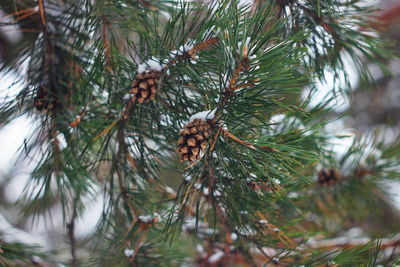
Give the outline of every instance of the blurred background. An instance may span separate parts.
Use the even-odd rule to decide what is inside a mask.
[[[57,250],[66,245],[67,239],[60,209],[59,203],[55,202],[50,216],[39,218],[34,221],[20,217],[21,206],[18,200],[23,192],[30,172],[35,164],[33,159],[25,159],[19,156],[19,150],[34,128],[35,119],[23,115],[0,130],[0,237],[8,242],[36,243],[46,250]],[[368,65],[376,84],[376,88],[365,88],[362,81],[349,63],[348,71],[352,76],[351,82],[354,88],[352,94],[336,105],[335,112],[339,115],[345,114],[343,118],[328,126],[338,134],[350,134],[354,136],[370,133],[376,129],[385,129],[386,138],[388,142],[396,137],[400,130],[400,59],[393,59],[387,63],[394,75],[389,77],[380,71],[379,67],[372,64]],[[8,64],[15,55],[19,45],[24,40],[35,41],[35,34],[30,30],[38,26],[34,16],[27,16],[19,21],[25,25],[23,32],[19,26],[7,26],[0,27],[0,65]],[[374,4],[382,10],[377,11],[379,21],[373,26],[386,37],[392,40],[396,48],[400,53],[400,0],[381,0],[379,1],[366,1]],[[88,199],[89,205],[81,218],[77,221],[76,230],[76,237],[80,242],[94,233],[96,224],[102,212],[103,201],[100,193],[97,200]],[[18,88],[12,84],[20,78],[10,74],[0,73],[1,78],[0,99],[4,99],[18,92]],[[7,23],[12,20],[8,8],[10,1],[6,0],[0,0],[0,23]],[[400,185],[394,182],[388,183],[388,187],[395,205],[400,209]],[[319,98],[328,97],[330,93],[328,87],[321,84],[318,96],[312,101],[318,104]],[[338,152],[347,150],[346,145],[350,146],[351,142],[342,141],[337,147]],[[4,90],[11,86],[12,90]],[[167,178],[173,174],[165,174]],[[252,1],[244,1],[248,4]]]

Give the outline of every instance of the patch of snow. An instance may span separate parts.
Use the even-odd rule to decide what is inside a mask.
[[[34,264],[38,264],[39,265],[43,263],[43,261],[40,257],[35,255],[34,257],[33,255],[31,260]]]
[[[142,215],[138,216],[138,220],[143,223],[151,223],[155,221],[155,219],[159,220],[160,219],[160,215],[157,213],[152,214],[154,215]]]
[[[30,175],[29,174],[29,167],[23,166],[24,165],[18,167],[25,171],[24,172],[14,175],[10,181],[6,184],[4,192],[4,196],[7,201],[13,203],[17,202],[23,193],[25,188],[25,186],[29,180]]]
[[[236,227],[236,229],[235,229],[240,235],[245,236],[254,236],[258,233],[255,230],[248,225],[247,225],[243,227]]]
[[[191,231],[195,229],[196,227],[196,218],[192,217],[192,218],[187,219],[182,226],[182,230],[185,231]],[[204,222],[198,221],[197,220],[197,224],[198,228],[206,227],[207,226]]]
[[[213,197],[218,197],[222,195],[221,191],[217,189],[218,190],[215,190],[213,194],[215,196]]]
[[[129,101],[132,97],[132,95],[128,93],[124,95],[123,98],[124,101]]]
[[[128,258],[132,257],[134,254],[134,250],[130,249],[125,249],[124,251],[124,255]]]
[[[271,179],[274,184],[280,185],[281,183],[281,181],[276,178],[273,178]]]
[[[231,237],[232,241],[236,241],[238,237],[239,236],[235,233],[231,233]]]
[[[176,50],[171,51],[170,56],[171,58],[175,58],[176,56],[180,56],[186,53],[194,48],[194,41],[190,39],[183,45],[182,45]]]
[[[165,188],[165,190],[168,194],[175,195],[176,193],[174,189],[168,186],[163,187]]]
[[[203,194],[206,196],[210,195],[209,194],[209,188],[205,188],[207,187],[203,188]]]
[[[289,198],[296,198],[300,196],[301,195],[297,192],[290,192],[288,195]]]
[[[138,65],[137,72],[138,74],[142,74],[151,71],[156,71],[161,72],[165,66],[166,65],[161,64],[160,60],[154,57],[153,57]]]
[[[210,256],[208,260],[209,263],[215,263],[217,262],[225,255],[223,251],[219,251],[215,253]]]
[[[91,196],[85,196],[83,199],[83,203],[85,203],[85,210],[81,216],[77,218],[76,225],[75,234],[77,238],[84,238],[95,232],[96,226],[102,215],[104,203],[104,199],[101,193],[101,187],[97,186],[94,186],[94,190],[93,194],[94,198]]]
[[[35,244],[44,247],[46,246],[46,242],[41,236],[26,232],[26,231],[13,227],[1,213],[0,215],[0,233],[2,234],[2,238],[5,242],[12,243],[16,242],[20,243],[33,245]]]
[[[215,116],[216,108],[212,110],[208,110],[200,112],[195,114],[190,117],[189,121],[194,121],[195,119],[199,119],[204,121],[208,120],[212,120]]]
[[[200,244],[196,244],[196,250],[199,254],[200,253],[204,252],[204,247]]]
[[[184,181],[188,183],[189,182],[192,180],[192,176],[188,175],[188,176],[184,178]]]
[[[58,142],[60,149],[65,149],[67,146],[67,142],[65,137],[64,134],[60,133],[59,132],[56,138]]]
[[[1,9],[0,11],[0,22],[2,26],[2,32],[8,40],[12,42],[14,44],[18,43],[22,38],[22,34],[20,30],[20,28],[17,23],[15,23],[12,19],[12,17],[8,16]]]

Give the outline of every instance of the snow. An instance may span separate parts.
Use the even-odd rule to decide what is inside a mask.
[[[153,220],[153,216],[151,215],[141,215],[139,216],[138,217],[139,221],[141,221],[143,223],[151,223]]]
[[[192,176],[188,175],[188,176],[184,178],[184,181],[188,183],[189,182],[192,180]]]
[[[203,188],[203,194],[206,196],[210,195],[209,194],[209,188]]]
[[[271,179],[274,184],[279,185],[281,184],[281,181],[276,178],[273,178]]]
[[[47,243],[45,239],[38,235],[32,234],[17,228],[13,227],[1,213],[0,215],[0,232],[4,241],[10,243],[18,242],[19,243],[34,245],[34,244],[38,245],[42,247],[45,247]]]
[[[151,223],[155,221],[155,218],[157,222],[160,218],[160,215],[157,213],[152,214],[154,215],[142,215],[138,216],[138,220],[143,223]]]
[[[209,263],[215,263],[217,262],[225,255],[223,251],[219,251],[215,253],[210,256],[208,260]]]
[[[263,247],[260,249],[256,247],[251,247],[250,250],[251,253],[262,253],[268,256],[269,257],[274,257],[277,253],[277,251],[275,249],[267,247]]]
[[[187,219],[186,219],[183,225],[182,226],[182,230],[185,231],[191,231],[195,229],[196,227],[196,218],[192,217]],[[201,221],[197,221],[197,227],[199,228],[203,228],[207,226],[206,223],[205,223]]]
[[[216,108],[212,110],[208,110],[200,112],[195,114],[190,117],[189,121],[194,121],[195,119],[199,119],[204,121],[208,120],[212,120],[215,116],[215,113],[217,109]]]
[[[17,166],[23,170],[19,173],[15,173],[13,177],[5,186],[4,195],[3,195],[8,202],[13,203],[17,202],[20,197],[24,191],[25,187],[25,186],[29,180],[29,173],[28,169],[30,169],[30,166],[25,166],[25,164],[20,164],[22,165]]]
[[[40,257],[35,255],[36,256],[32,256],[32,261],[34,264],[38,264],[39,265],[43,263],[43,261]]]
[[[84,238],[94,233],[96,229],[96,226],[100,219],[102,215],[104,203],[104,199],[101,191],[101,187],[96,185],[92,185],[94,189],[93,192],[93,197],[88,196],[83,198],[83,203],[85,203],[85,209],[83,213],[76,221],[76,225],[75,234],[77,238]]]
[[[240,235],[245,236],[254,236],[258,233],[255,230],[248,225],[247,225],[243,227],[236,227],[236,229],[235,229]]]
[[[22,34],[20,30],[20,28],[16,22],[15,24],[11,17],[6,15],[1,9],[0,11],[0,23],[2,28],[2,32],[8,40],[15,44],[19,42],[22,38]]]
[[[204,252],[204,247],[200,244],[196,244],[196,250],[199,254],[200,253]]]
[[[301,195],[297,192],[290,192],[288,195],[289,198],[296,198],[300,196]]]
[[[253,3],[253,1],[251,0],[239,0],[239,5],[242,6],[252,5]]]
[[[65,137],[64,134],[60,133],[59,132],[56,138],[58,141],[58,142],[60,149],[65,149],[67,146],[67,142]]]
[[[175,58],[176,56],[180,56],[186,53],[194,48],[194,41],[190,39],[183,45],[182,45],[176,50],[171,51],[170,56],[171,58]]]
[[[124,255],[128,258],[132,257],[134,254],[134,250],[130,249],[125,249],[124,251]]]
[[[220,190],[216,189],[213,194],[215,198],[216,197],[220,197],[222,194]]]
[[[140,74],[142,74],[151,71],[156,71],[161,72],[165,66],[166,65],[161,64],[160,60],[154,57],[153,57],[138,65],[137,73]]]
[[[164,188],[167,193],[172,195],[176,195],[176,193],[174,189],[169,186],[165,186]]]
[[[231,237],[232,241],[236,241],[238,237],[236,233],[231,233]]]
[[[194,183],[194,188],[198,190],[200,190],[202,186],[200,183],[196,183],[195,185]]]
[[[129,101],[132,97],[132,95],[128,93],[124,95],[123,98],[124,101]]]
[[[3,152],[0,158],[0,173],[4,173],[9,170],[18,159],[18,150],[23,143],[26,138],[27,141],[32,134],[32,130],[37,127],[37,122],[33,120],[26,115],[24,115],[16,119],[15,119],[7,125],[1,128],[0,137],[0,147]]]

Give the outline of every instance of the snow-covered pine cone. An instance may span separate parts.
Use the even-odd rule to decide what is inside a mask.
[[[130,92],[133,95],[132,100],[135,103],[147,103],[155,99],[160,79],[162,74],[160,71],[152,70],[151,71],[139,74],[138,74],[133,82]]]
[[[340,173],[334,169],[323,169],[318,172],[318,177],[317,182],[319,183],[317,184],[330,186],[340,182],[342,179],[342,177]]]
[[[184,126],[180,133],[180,137],[178,143],[178,147],[177,151],[182,161],[186,161],[193,162],[199,159],[207,146],[207,141],[213,129],[213,127],[210,120],[200,119],[197,118],[192,120]]]

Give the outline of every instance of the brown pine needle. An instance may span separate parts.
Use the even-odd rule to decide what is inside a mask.
[[[251,144],[251,143],[240,139],[235,136],[227,130],[226,129],[222,129],[223,136],[227,138],[229,138],[251,149],[256,150],[258,149]]]
[[[44,5],[43,0],[38,0],[39,8],[40,15],[43,26],[46,26],[47,25],[46,20],[44,8]]]
[[[101,137],[105,135],[117,124],[119,120],[117,120],[113,122],[107,127],[99,134],[93,138],[93,142],[94,141]]]
[[[33,15],[37,13],[34,9],[33,11],[29,12],[17,17],[14,19],[13,18],[13,22],[16,22],[23,19]]]
[[[13,16],[17,16],[21,14],[30,13],[36,13],[36,10],[33,8],[30,8],[26,9],[20,10],[10,14],[3,16],[3,18],[11,17]]]

